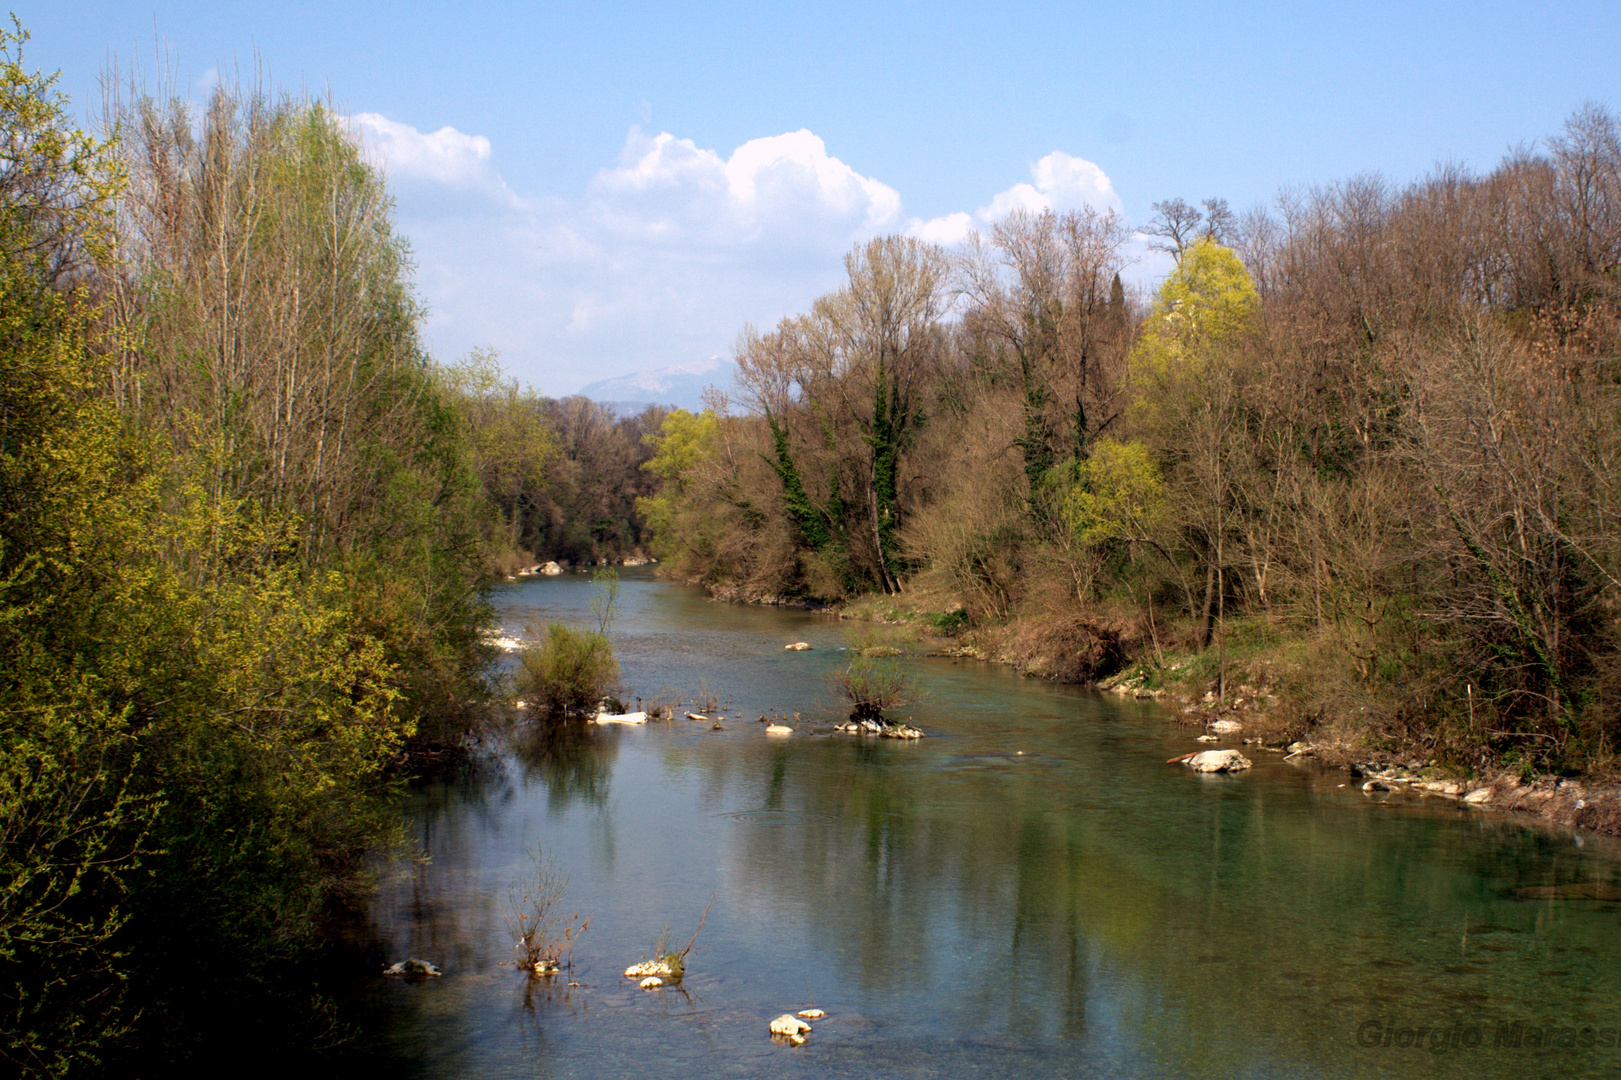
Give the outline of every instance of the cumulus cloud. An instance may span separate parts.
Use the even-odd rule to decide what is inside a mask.
[[[591,187],[592,200],[607,224],[657,243],[710,244],[732,247],[782,240],[817,248],[830,241],[844,246],[852,237],[880,232],[898,222],[901,206],[899,194],[887,185],[862,175],[827,152],[823,140],[806,130],[747,141],[727,158],[665,132],[652,137],[633,128],[616,167],[599,172]]]
[[[927,220],[913,219],[907,228],[909,234],[932,242],[950,244],[962,242],[973,229],[990,225],[1014,210],[1063,212],[1088,207],[1101,211],[1121,211],[1121,202],[1105,172],[1096,163],[1059,151],[1055,151],[1034,162],[1030,169],[1032,181],[1017,183],[997,193],[972,215],[958,212]]]
[[[350,117],[357,135],[385,170],[398,201],[397,227],[408,237],[416,257],[418,287],[429,307],[426,330],[434,352],[447,360],[477,346],[495,346],[512,372],[551,395],[571,392],[589,383],[725,353],[745,322],[768,326],[843,283],[842,256],[855,242],[901,230],[933,242],[950,245],[1013,207],[1062,210],[1084,205],[1117,210],[1120,201],[1098,165],[1058,151],[1033,164],[1029,180],[993,195],[984,207],[923,221],[904,217],[901,194],[829,153],[823,140],[807,129],[751,140],[725,154],[668,133],[631,128],[619,156],[573,197],[537,197],[515,193],[501,175],[490,140],[448,126],[428,133],[374,112]]]
[[[480,344],[496,346],[514,372],[549,393],[565,393],[591,381],[723,353],[746,321],[769,324],[840,284],[842,255],[855,242],[902,227],[900,195],[828,153],[824,140],[805,130],[748,141],[725,156],[668,133],[631,129],[616,163],[599,171],[578,198],[531,198],[514,194],[497,170],[489,140],[447,127],[430,133],[368,112],[351,118],[360,138],[385,169],[400,201],[397,225],[409,238],[418,262],[418,285],[430,308],[426,330],[437,353],[452,357]]]
[[[515,197],[494,168],[491,158],[491,144],[486,137],[466,134],[448,125],[428,134],[376,113],[359,113],[350,118],[360,140],[383,165],[392,184],[410,189],[418,185],[470,189],[503,202],[515,202]]]

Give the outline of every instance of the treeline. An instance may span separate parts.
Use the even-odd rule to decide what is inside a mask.
[[[420,750],[454,751],[475,727],[485,700],[487,592],[499,563],[521,545],[585,560],[632,548],[639,541],[629,508],[640,481],[641,430],[578,401],[548,402],[516,393],[486,355],[441,368],[422,347],[408,251],[392,229],[386,186],[332,110],[308,100],[222,85],[202,110],[134,85],[110,97],[104,141],[75,129],[52,81],[23,67],[21,30],[0,37],[0,771],[0,1072],[161,1071],[261,1044],[292,1056],[340,1039],[344,1029],[320,978],[330,918],[365,891],[368,854],[396,842],[389,793]]]
[[[649,537],[636,500],[655,494],[659,481],[642,468],[653,454],[646,436],[658,432],[666,411],[654,405],[634,416],[618,417],[608,407],[581,396],[551,399],[524,388],[503,372],[494,353],[476,349],[470,356],[442,370],[442,379],[457,401],[466,422],[474,469],[487,499],[484,530],[494,568],[507,573],[547,559],[578,567],[644,557]]]
[[[1621,343],[1621,125],[1590,105],[1538,150],[1517,151],[1484,176],[1449,167],[1404,188],[1372,177],[1282,195],[1274,205],[1235,216],[1221,200],[1161,202],[1146,230],[1177,262],[1155,296],[1136,301],[1119,286],[1128,235],[1113,214],[1013,214],[954,252],[895,236],[862,245],[847,258],[848,285],[767,333],[746,330],[737,345],[742,412],[671,413],[656,440],[661,495],[643,503],[663,555],[689,576],[759,598],[887,593],[946,627],[1046,620],[1063,673],[1085,678],[1131,654],[1154,667],[1171,650],[1194,652],[1218,696],[1236,671],[1277,686],[1299,727],[1321,722],[1472,765],[1514,761],[1527,769],[1608,767],[1621,729],[1621,556],[1617,346]]]

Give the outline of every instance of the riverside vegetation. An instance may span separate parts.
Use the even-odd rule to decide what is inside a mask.
[[[392,230],[387,190],[331,108],[306,99],[221,84],[203,110],[136,84],[109,94],[102,138],[75,129],[51,78],[27,71],[20,27],[0,44],[0,877],[0,1058],[14,1072],[153,1071],[237,1053],[245,1041],[284,1047],[283,1066],[347,1036],[323,976],[331,923],[368,887],[367,855],[398,842],[388,800],[401,776],[462,751],[483,720],[489,584],[541,555],[582,565],[648,551],[724,596],[831,603],[914,621],[1052,676],[1085,681],[1135,663],[1142,686],[1178,680],[1221,699],[1245,684],[1279,697],[1275,720],[1297,735],[1314,726],[1470,768],[1613,772],[1620,698],[1616,347],[1621,335],[1621,141],[1611,115],[1587,106],[1539,150],[1517,152],[1484,177],[1448,169],[1404,188],[1368,178],[1286,196],[1238,219],[1220,201],[1160,203],[1151,229],[1178,262],[1154,298],[1132,296],[1120,283],[1127,231],[1111,214],[1011,215],[955,252],[885,236],[850,253],[847,286],[768,332],[743,332],[737,401],[622,419],[583,399],[552,401],[516,387],[489,352],[440,366],[422,348],[408,251]]]
[[[202,110],[136,83],[108,93],[103,138],[76,129],[52,79],[25,67],[21,26],[0,38],[0,805],[0,1072],[158,1071],[239,1053],[245,1040],[283,1048],[285,1064],[348,1037],[330,991],[331,927],[369,889],[368,857],[399,842],[391,793],[420,764],[456,759],[485,721],[489,584],[539,548],[577,563],[630,553],[640,540],[631,500],[651,488],[640,436],[661,414],[621,421],[584,399],[557,402],[519,391],[485,352],[442,367],[423,350],[408,250],[391,229],[388,192],[335,112],[316,101],[221,84]]]
[[[1094,681],[1129,667],[1134,686],[1213,703],[1267,701],[1266,735],[1281,742],[1306,736],[1464,771],[1615,775],[1621,724],[1621,396],[1621,124],[1590,104],[1538,148],[1517,150],[1484,176],[1449,166],[1406,186],[1371,177],[1281,194],[1274,204],[1238,216],[1221,200],[1160,202],[1146,231],[1176,266],[1153,296],[1133,297],[1121,285],[1128,230],[1113,213],[1012,213],[953,252],[900,236],[873,239],[846,257],[847,285],[766,332],[745,328],[737,343],[738,389],[701,414],[672,411],[651,439],[661,492],[640,502],[666,569],[732,598],[845,604],[845,613],[909,621],[962,639],[959,648],[1070,681]]]

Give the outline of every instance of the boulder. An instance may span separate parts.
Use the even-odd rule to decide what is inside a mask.
[[[1463,801],[1467,804],[1477,805],[1485,803],[1491,799],[1492,793],[1489,788],[1482,787],[1471,791],[1463,797]]]
[[[1213,721],[1209,726],[1209,730],[1217,735],[1228,734],[1234,734],[1242,730],[1243,725],[1236,721],[1225,719]]]
[[[799,641],[784,646],[785,651],[808,651],[812,649],[811,645],[803,641]]]
[[[443,973],[438,967],[430,962],[415,958],[411,958],[396,963],[385,968],[383,974],[390,976],[412,978],[440,977]]]
[[[627,978],[641,979],[649,977],[673,978],[673,971],[669,964],[662,961],[645,961],[628,967],[623,974]]]
[[[897,723],[884,726],[880,733],[883,737],[909,740],[922,738],[924,734],[921,730],[903,723]]]
[[[657,976],[649,976],[640,980],[639,987],[644,990],[650,990],[658,988],[664,985],[664,980]]]
[[[1205,734],[1197,737],[1195,741],[1198,741],[1204,743],[1211,743],[1220,741],[1217,735],[1210,734]]]
[[[826,1015],[825,1011],[819,1008],[807,1008],[809,1009],[800,1010],[796,1015],[800,1018],[808,1020],[824,1018]]]
[[[560,575],[564,572],[562,568],[556,561],[549,561],[535,569],[537,573],[548,576],[555,576]]]
[[[1235,749],[1205,751],[1189,756],[1183,763],[1194,772],[1209,773],[1239,771],[1250,768],[1253,764]]]

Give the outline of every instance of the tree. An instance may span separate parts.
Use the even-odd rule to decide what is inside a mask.
[[[1143,231],[1146,235],[1159,238],[1149,244],[1150,249],[1170,254],[1179,262],[1187,248],[1196,237],[1198,227],[1203,217],[1200,211],[1180,198],[1152,203],[1153,215]]]

